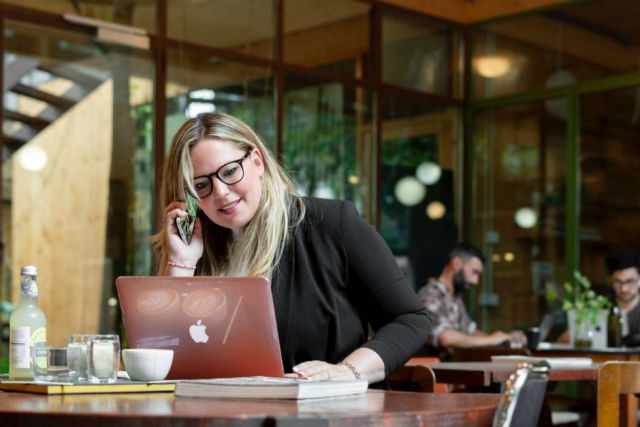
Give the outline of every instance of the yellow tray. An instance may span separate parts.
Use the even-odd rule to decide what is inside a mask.
[[[118,380],[118,382],[111,384],[70,384],[72,383],[54,384],[13,381],[0,381],[0,390],[7,391],[25,392],[51,395],[66,394],[108,393],[131,393],[154,392],[173,392],[175,388],[175,383],[171,382],[161,382],[149,383],[145,382],[123,381]]]

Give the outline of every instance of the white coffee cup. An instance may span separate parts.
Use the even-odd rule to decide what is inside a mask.
[[[122,351],[123,361],[127,372],[131,380],[144,381],[157,381],[165,379],[171,367],[173,359],[173,350],[161,349],[126,349]]]

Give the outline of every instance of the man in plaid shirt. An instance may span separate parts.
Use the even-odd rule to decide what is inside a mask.
[[[499,345],[506,342],[511,343],[523,344],[527,341],[525,337],[519,330],[508,333],[498,331],[488,334],[478,330],[476,324],[469,316],[461,297],[465,289],[478,284],[485,260],[484,256],[478,248],[470,244],[462,242],[456,245],[449,254],[449,260],[438,278],[430,278],[427,284],[419,290],[418,294],[432,317],[433,321],[432,329],[427,339],[427,346],[438,350],[442,358],[447,358],[452,349]]]

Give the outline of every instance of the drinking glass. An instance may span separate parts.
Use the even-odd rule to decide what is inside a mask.
[[[115,383],[117,379],[118,371],[120,363],[120,344],[118,335],[91,335],[89,339],[87,351],[87,366],[88,380],[93,383]]]
[[[78,372],[69,366],[68,347],[37,346],[32,348],[32,365],[33,377],[35,381],[58,382],[77,382],[78,376]]]
[[[68,345],[68,352],[69,366],[78,372],[78,381],[88,381],[87,366],[87,361],[88,345],[91,335],[89,334],[73,334],[69,336]]]

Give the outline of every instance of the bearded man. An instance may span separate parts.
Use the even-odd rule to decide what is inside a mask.
[[[526,344],[526,339],[523,333],[519,331],[513,331],[509,333],[498,331],[488,334],[478,330],[475,322],[470,319],[461,296],[469,286],[477,286],[483,269],[485,257],[477,247],[461,241],[452,249],[449,255],[449,260],[438,278],[430,278],[426,285],[420,289],[418,293],[433,320],[432,329],[425,344],[442,358],[446,359],[452,349],[490,346],[513,343],[519,344]]]

